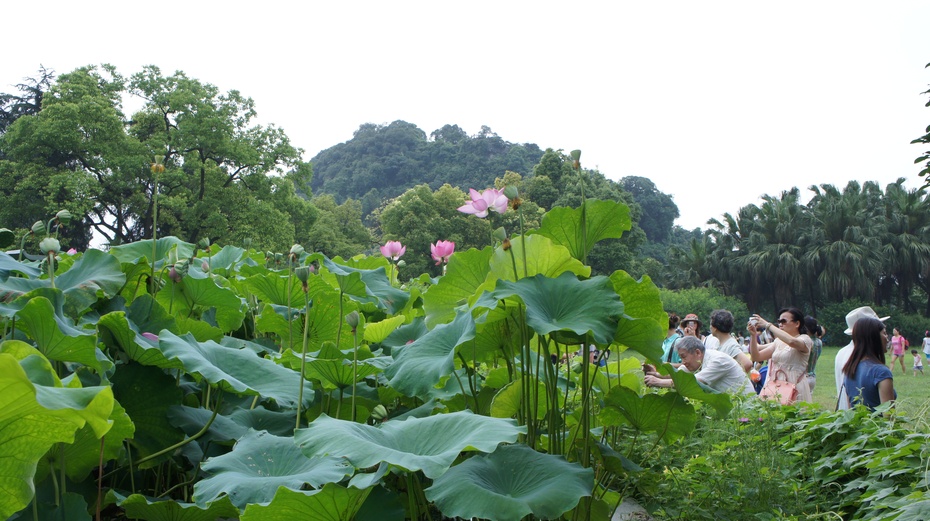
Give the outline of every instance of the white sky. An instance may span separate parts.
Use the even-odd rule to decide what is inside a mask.
[[[485,124],[507,141],[583,152],[582,163],[616,179],[633,174],[651,178],[662,191],[672,194],[682,213],[677,223],[687,228],[704,227],[707,220],[794,186],[872,180],[885,184],[906,176],[912,188],[920,184],[914,159],[927,148],[908,144],[930,124],[930,108],[924,107],[930,74],[923,66],[930,61],[930,2],[906,1],[669,1],[571,2],[475,1],[227,2],[165,0],[153,3],[54,0],[40,5],[21,1],[3,6],[5,51],[0,64],[0,93],[44,65],[61,74],[83,65],[111,62],[126,76],[154,63],[167,75],[176,70],[225,90],[236,89],[255,100],[261,123],[281,126],[308,159],[321,150],[350,139],[360,124],[406,120],[428,133],[446,124],[457,124],[472,135]]]

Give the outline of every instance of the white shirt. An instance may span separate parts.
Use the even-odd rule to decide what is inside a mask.
[[[849,409],[848,399],[845,391],[844,384],[845,376],[842,370],[848,361],[853,350],[853,344],[851,341],[848,345],[840,349],[836,356],[834,369],[838,396],[838,409],[841,410]]]
[[[755,395],[754,389],[747,375],[739,364],[731,356],[716,350],[705,350],[704,358],[700,369],[695,373],[695,377],[702,383],[718,392],[725,392],[737,394]],[[683,365],[681,369],[688,370]]]

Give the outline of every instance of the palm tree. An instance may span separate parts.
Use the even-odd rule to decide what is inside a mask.
[[[832,185],[810,186],[815,195],[809,203],[811,225],[806,242],[808,246],[805,261],[809,272],[815,274],[816,286],[827,301],[838,301],[855,297],[869,299],[873,297],[881,270],[881,238],[884,231],[880,201],[881,193],[876,183],[870,182],[861,187],[858,182],[850,181],[842,192]]]
[[[921,280],[923,274],[927,273],[930,262],[930,208],[924,188],[909,191],[903,187],[904,178],[900,178],[895,182],[887,186],[884,198],[884,214],[887,221],[887,231],[882,249],[885,271],[896,283],[901,303],[905,312],[917,310],[910,298],[916,284],[926,291],[926,277]],[[930,298],[928,298],[928,310],[930,310]]]

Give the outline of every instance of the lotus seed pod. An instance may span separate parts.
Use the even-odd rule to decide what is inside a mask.
[[[358,311],[353,311],[346,316],[346,321],[348,325],[354,329],[358,326],[360,320],[360,316]]]
[[[290,252],[290,254],[297,256],[298,256],[302,255],[305,251],[303,247],[299,244],[295,244],[291,247]]]
[[[60,242],[56,239],[51,237],[47,237],[41,241],[39,246],[43,254],[54,253],[58,253],[60,250]]]
[[[504,188],[503,193],[508,199],[513,199],[519,197],[519,193],[517,187],[513,185],[509,185]]]
[[[406,266],[406,262],[404,260],[400,260],[397,262],[397,266],[400,267],[402,267]]]
[[[310,269],[308,266],[300,266],[294,270],[295,275],[302,283],[306,283],[309,279]]]
[[[56,219],[58,220],[61,225],[67,226],[73,218],[72,214],[66,209],[64,209],[59,211],[56,215]]]
[[[376,420],[382,420],[387,417],[388,413],[387,409],[381,404],[377,404],[373,409],[370,416]]]
[[[37,221],[32,225],[31,230],[32,233],[37,235],[45,231],[45,223],[41,221]]]

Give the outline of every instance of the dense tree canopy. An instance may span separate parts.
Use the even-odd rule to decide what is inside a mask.
[[[322,151],[312,159],[314,174],[311,186],[315,193],[331,193],[339,201],[349,198],[360,199],[365,216],[379,206],[382,200],[390,199],[417,185],[424,183],[435,189],[446,183],[460,187],[478,187],[489,186],[495,178],[509,170],[527,175],[543,154],[535,144],[514,144],[505,141],[485,126],[476,136],[468,136],[458,125],[446,125],[432,132],[429,137],[415,125],[401,120],[386,125],[362,124],[351,140]]]

